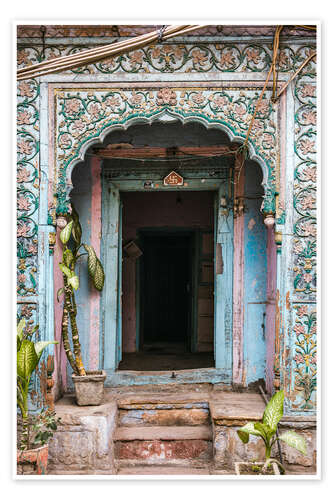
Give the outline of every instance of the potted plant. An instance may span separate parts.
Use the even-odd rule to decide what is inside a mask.
[[[83,365],[81,353],[81,348],[76,318],[77,316],[77,308],[75,298],[75,292],[79,287],[79,278],[75,272],[75,267],[79,259],[83,256],[87,255],[88,272],[94,287],[97,291],[102,291],[104,284],[104,271],[101,263],[96,254],[94,248],[90,245],[81,242],[82,230],[76,210],[72,206],[72,213],[60,233],[60,239],[63,245],[62,261],[59,265],[63,275],[64,285],[58,292],[58,299],[64,293],[64,301],[62,321],[62,336],[64,349],[68,360],[73,371],[72,378],[74,385],[77,404],[81,406],[92,405],[98,405],[102,403],[104,394],[104,382],[106,378],[106,374],[104,370],[91,371],[86,371]],[[72,353],[69,337],[69,329],[71,333],[73,349]],[[79,253],[83,247],[85,252]]]
[[[21,419],[18,439],[17,462],[17,474],[47,474],[48,441],[57,427],[59,420],[55,418],[55,413],[45,408],[37,415],[30,415],[28,408],[29,387],[32,375],[37,367],[44,349],[51,344],[57,344],[57,341],[42,341],[34,343],[31,339],[32,335],[38,330],[38,326],[34,327],[31,331],[25,328],[26,324],[24,317],[18,324],[17,329],[17,404],[21,413]]]
[[[306,443],[303,437],[292,430],[288,430],[281,435],[277,435],[277,426],[283,415],[284,390],[280,390],[273,396],[267,404],[261,422],[249,422],[237,431],[239,437],[245,445],[249,442],[249,436],[252,435],[259,437],[264,441],[265,447],[265,462],[236,462],[235,465],[236,474],[240,475],[245,474],[259,474],[261,475],[280,474],[279,469],[285,474],[284,468],[280,462],[271,456],[272,447],[277,440],[282,441],[306,455]]]

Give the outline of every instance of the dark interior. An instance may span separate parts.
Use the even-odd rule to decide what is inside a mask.
[[[189,341],[191,322],[191,298],[192,238],[190,234],[175,233],[156,231],[151,233],[143,233],[141,237],[143,252],[143,257],[141,261],[141,332],[141,350],[148,351],[187,351],[189,347]]]

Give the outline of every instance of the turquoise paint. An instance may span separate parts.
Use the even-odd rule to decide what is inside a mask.
[[[117,307],[117,344],[116,361],[117,367],[122,359],[122,202],[120,199],[119,204],[119,226],[118,249],[118,286]]]
[[[117,335],[120,334],[117,325],[119,298],[118,291],[119,283],[118,276],[119,228],[120,202],[119,190],[110,182],[103,182],[103,191],[102,195],[103,205],[102,236],[103,247],[102,258],[102,262],[105,272],[105,281],[102,295],[103,317],[102,326],[104,333],[100,343],[102,351],[104,351],[102,368],[107,369],[112,372],[117,369],[119,360],[117,354],[118,340]]]
[[[263,192],[260,184],[262,176],[259,166],[252,162],[248,162],[245,167],[245,204],[246,210],[244,216],[244,304],[244,366],[246,374],[246,384],[265,378],[266,356],[265,323],[267,262],[266,249],[267,241],[266,230],[260,210]]]
[[[215,365],[217,369],[223,369],[228,375],[229,383],[232,379],[232,324],[233,282],[233,215],[232,210],[229,210],[228,215],[224,215],[221,209],[220,204],[221,197],[228,197],[228,184],[226,182],[221,184],[218,191],[216,200],[215,217],[216,221],[215,230],[215,283],[214,302],[215,318],[214,325]],[[221,251],[222,260],[220,272],[216,272],[219,265],[220,256],[216,253]]]

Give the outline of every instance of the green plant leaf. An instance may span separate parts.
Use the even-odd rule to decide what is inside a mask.
[[[98,291],[102,291],[104,284],[105,277],[103,267],[99,259],[97,258],[96,268],[95,273],[93,278],[93,282],[95,287]]]
[[[63,253],[63,262],[69,269],[74,260],[74,256],[71,250],[70,249],[66,249]]]
[[[249,422],[238,430],[237,429],[237,434],[244,444],[247,444],[249,440],[249,435],[262,436],[260,432],[261,431],[256,430],[255,427],[255,423],[253,422]]]
[[[64,274],[69,278],[73,275],[73,273],[67,266],[62,263],[59,263],[59,266],[61,270],[63,273]]]
[[[83,244],[83,246],[87,252],[88,254],[88,272],[92,279],[94,279],[96,269],[97,261],[98,260],[94,249],[91,245],[85,244]]]
[[[72,287],[73,289],[77,290],[79,287],[79,279],[77,275],[73,274],[72,275],[68,280],[68,282]]]
[[[60,233],[60,240],[61,240],[63,244],[65,244],[69,241],[71,234],[73,224],[73,220],[72,220],[64,227]]]
[[[254,425],[255,430],[259,431],[261,435],[265,440],[268,444],[273,435],[275,434],[275,431],[265,424],[261,422],[256,422]]]
[[[61,288],[57,291],[57,300],[59,303],[60,296],[64,293],[64,289],[63,287]]]
[[[307,448],[305,440],[302,436],[298,434],[294,431],[290,430],[283,433],[283,434],[279,436],[279,439],[287,444],[287,445],[296,449],[306,456],[307,452]]]
[[[57,344],[60,342],[56,341],[40,341],[36,343],[35,344],[35,350],[39,361],[40,358],[44,349],[49,345],[52,344]]]
[[[17,327],[17,336],[18,336],[21,341],[23,336],[23,331],[26,325],[26,321],[25,318],[22,318],[18,324]]]
[[[276,431],[278,423],[283,416],[283,411],[284,391],[280,390],[271,398],[266,407],[263,416],[263,423],[274,431]]]
[[[71,214],[74,222],[72,230],[72,236],[77,246],[80,246],[82,234],[82,228],[80,223],[78,214],[72,203],[72,214]]]
[[[38,357],[35,348],[34,343],[28,340],[23,340],[21,344],[20,349],[17,353],[17,375],[21,378],[26,382],[30,378],[38,363]]]

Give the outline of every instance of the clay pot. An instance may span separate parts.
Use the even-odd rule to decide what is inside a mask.
[[[98,405],[102,404],[104,396],[104,382],[106,378],[106,373],[103,369],[98,371],[87,371],[85,376],[79,376],[72,373],[72,378],[74,385],[75,391],[76,401],[79,406],[83,406]]]
[[[237,475],[280,475],[279,466],[274,462],[271,463],[271,467],[263,473],[261,469],[264,465],[264,462],[235,462],[235,471]]]
[[[17,450],[17,475],[47,475],[48,451],[48,443],[38,448],[27,450]]]

